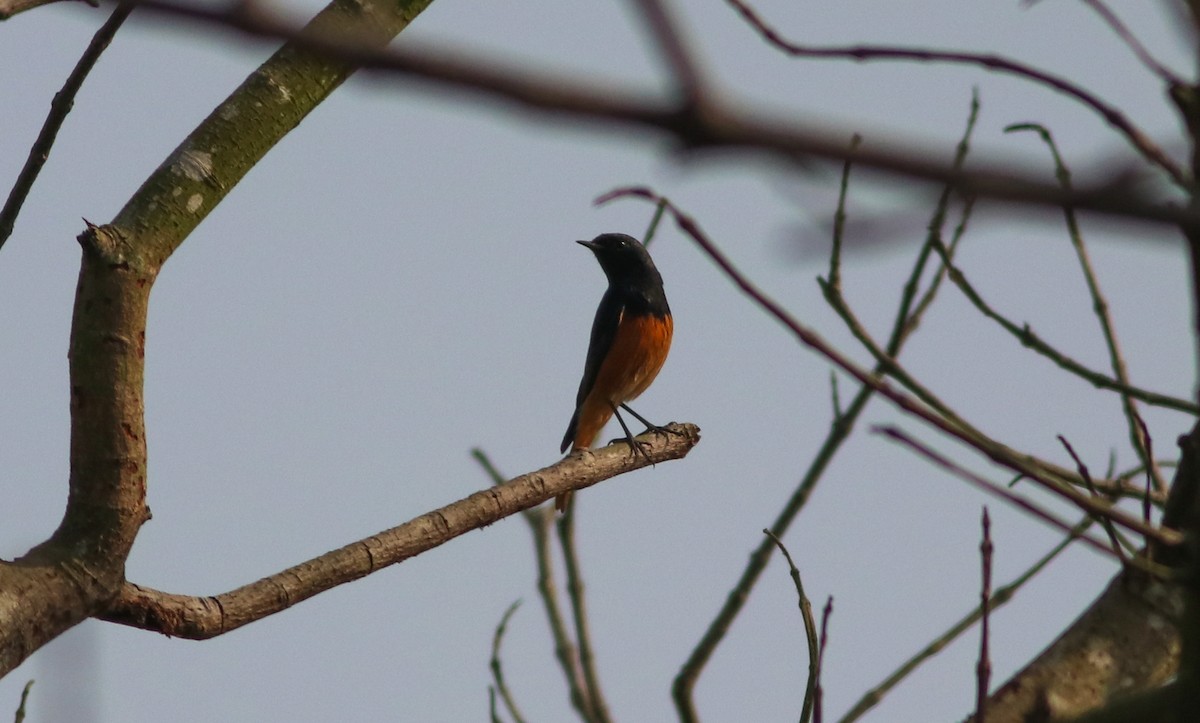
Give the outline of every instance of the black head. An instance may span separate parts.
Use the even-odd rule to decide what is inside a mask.
[[[636,283],[643,280],[654,281],[661,285],[661,279],[648,252],[638,240],[626,234],[616,233],[606,233],[598,236],[591,241],[576,242],[592,250],[606,275],[611,283],[629,282]]]

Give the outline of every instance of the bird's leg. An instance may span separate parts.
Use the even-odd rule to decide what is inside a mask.
[[[642,448],[642,443],[637,442],[630,431],[619,412],[617,405],[611,404],[612,409],[625,434],[625,438],[631,448],[631,454],[635,455],[640,453],[645,460],[653,466],[655,465],[650,459],[646,450]],[[644,422],[639,416],[634,413],[639,419]]]
[[[682,435],[683,433],[677,430],[651,423],[623,402],[620,406],[631,414],[640,422],[646,426],[646,431],[652,431],[658,434],[675,434]]]

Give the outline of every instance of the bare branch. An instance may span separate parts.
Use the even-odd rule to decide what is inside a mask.
[[[764,540],[754,550],[746,567],[722,606],[681,668],[673,683],[672,694],[679,715],[685,722],[698,720],[693,699],[693,691],[699,676],[748,599],[751,591],[767,565],[774,547],[770,541]],[[779,513],[771,528],[776,536],[784,534],[801,510],[841,445],[848,437],[858,418],[876,390],[869,384],[862,385],[849,405],[843,410],[836,396],[837,385],[835,376],[832,385],[835,392],[834,415],[829,433],[796,488]],[[921,316],[931,303],[939,286],[941,271],[934,279],[911,313],[906,312],[916,292],[929,254],[929,246],[941,231],[951,192],[945,191],[936,207],[929,225],[929,234],[905,286],[889,343],[889,352],[894,356],[899,353],[905,341],[917,327]],[[977,97],[973,99],[967,125],[955,156],[955,168],[965,160],[978,108]],[[837,214],[844,214],[850,165],[844,166]],[[666,207],[677,217],[679,213],[664,197],[658,197],[659,208]],[[597,204],[621,195],[620,191],[601,197]],[[955,246],[962,230],[961,224],[951,248]],[[839,267],[831,260],[831,273]],[[874,375],[882,374],[882,368],[876,367]]]
[[[26,706],[31,689],[35,681],[31,678],[24,686],[21,693],[19,705],[15,713],[14,719],[14,723],[23,723],[26,716]]]
[[[852,723],[880,702],[885,695],[923,663],[931,658],[968,630],[982,617],[982,608],[978,605],[943,633],[907,660],[881,682],[864,694],[838,723]],[[1050,551],[1008,584],[996,590],[991,598],[991,607],[993,611],[1008,603],[1023,585],[1039,573],[1093,523],[1092,517],[1087,517],[1073,528],[1071,532]]]
[[[1181,85],[1187,82],[1157,60],[1115,13],[1100,0],[1080,0],[1098,14],[1101,18],[1138,59],[1144,66],[1169,85]]]
[[[829,596],[823,610],[820,631],[818,651],[818,659],[817,680],[814,695],[814,723],[823,723],[823,691],[820,681],[820,675],[824,665],[824,659],[827,649],[829,622],[833,609],[834,596]]]
[[[896,427],[878,426],[872,430],[908,447],[920,455],[953,475],[971,483],[975,486],[1004,500],[1059,529],[1070,531],[1070,526],[1052,514],[1033,503],[1011,492],[1005,487],[982,478],[968,471],[914,439]],[[1109,555],[1115,555],[1112,549],[1095,539],[1082,534],[1078,537],[1094,549]]]
[[[971,65],[992,71],[1016,76],[1050,89],[1071,98],[1092,109],[1120,134],[1147,160],[1167,172],[1177,185],[1185,189],[1190,187],[1189,174],[1117,108],[1076,84],[1030,65],[996,55],[882,46],[819,47],[796,44],[787,40],[777,31],[772,28],[743,0],[726,0],[770,45],[793,57],[850,59],[855,61],[892,60]]]
[[[12,233],[16,219],[27,196],[47,160],[58,133],[73,106],[75,96],[102,53],[108,46],[132,10],[132,5],[120,4],[96,33],[59,92],[55,94],[50,111],[31,149],[28,157],[0,213],[0,248],[5,243]],[[0,6],[0,19],[6,19],[4,8]],[[8,0],[0,0],[1,5]]]
[[[1036,517],[1063,531],[1071,531],[1071,526],[1054,515],[1026,499],[1014,494],[1003,486],[989,481],[966,470],[895,427],[882,426],[873,430],[886,436],[908,447],[943,469],[981,489],[1009,502]],[[1174,531],[1155,529],[1115,508],[1110,507],[1086,497],[1070,498],[1085,511],[1097,516],[1107,516],[1115,522],[1153,537],[1162,544],[1174,545],[1179,543],[1180,537]],[[1085,535],[1080,535],[1080,539],[1094,548],[1123,562],[1122,558],[1104,543]]]
[[[578,642],[580,665],[590,705],[586,719],[590,723],[611,723],[611,717],[603,694],[598,671],[595,662],[586,603],[586,594],[574,539],[574,517],[579,505],[577,498],[567,509],[557,522],[556,529],[564,559],[567,577],[567,593],[571,606],[576,638]]]
[[[500,652],[502,642],[509,620],[521,604],[522,600],[518,599],[507,608],[495,630],[493,638],[492,651],[489,666],[492,673],[495,689],[500,695],[515,723],[525,723],[525,719],[521,713],[506,683],[503,673]]]
[[[1068,206],[1063,209],[1069,237],[1078,258],[1109,353],[1110,363],[1116,382],[1127,388],[1131,386],[1126,364],[1118,340],[1107,300],[1101,289],[1073,209]],[[1166,485],[1148,449],[1150,443],[1133,397],[1128,391],[1122,391],[1121,398],[1132,446],[1153,480],[1157,491],[1165,492]],[[1040,124],[1026,123],[1005,128],[1006,132],[1017,130],[1031,130],[1037,132],[1051,152],[1060,184],[1066,191],[1071,189],[1070,171],[1066,165],[1049,130]],[[1100,8],[1107,10],[1102,4],[1096,3]]]
[[[991,668],[989,653],[989,647],[993,546],[990,533],[990,520],[986,506],[984,506],[982,516],[982,541],[980,545],[982,580],[980,596],[981,623],[980,636],[980,652],[976,670],[977,677],[976,690],[976,710],[975,717],[976,723],[984,723],[985,719]]]
[[[579,490],[633,469],[685,456],[699,440],[699,430],[693,425],[669,425],[677,434],[647,434],[640,437],[649,459],[631,454],[624,441],[601,449],[570,455],[554,465],[518,477],[500,486],[480,491],[464,499],[421,516],[399,526],[358,541],[238,589],[215,596],[174,595],[127,582],[109,608],[98,616],[105,620],[190,639],[208,639],[279,612],[324,591],[404,561],[462,535],[539,504],[569,490]]]
[[[789,566],[789,571],[797,591],[799,607],[807,642],[809,658],[809,671],[800,719],[800,723],[808,723],[812,715],[816,688],[819,683],[818,672],[819,643],[810,600],[805,594],[800,573],[787,549],[779,538],[767,528],[762,531],[773,541],[785,558]]]
[[[699,103],[704,92],[703,83],[696,63],[683,40],[677,23],[672,20],[669,12],[661,0],[636,0],[634,3],[642,14],[651,33],[673,74],[684,103],[690,105]]]
[[[1121,575],[1117,575],[1089,608],[1026,667],[994,690],[988,704],[989,717],[1002,721],[1063,720],[1137,690],[1148,690],[1161,685],[1175,675],[1179,659],[1180,641],[1176,623],[1184,612],[1180,588],[1128,567]],[[1129,721],[1163,720],[1136,716],[1120,720]]]
[[[852,165],[851,161],[847,159],[843,164],[837,205],[834,216],[828,276],[828,284],[840,289],[841,281],[841,255],[845,228],[846,216],[845,212],[850,172]],[[849,143],[849,149],[852,153],[861,144],[862,138],[857,134],[853,134]],[[907,309],[902,302],[900,312],[901,316],[907,316]],[[916,279],[909,279],[915,282]]]
[[[1045,357],[1060,367],[1099,388],[1117,391],[1140,400],[1148,404],[1200,416],[1200,405],[1190,401],[1154,392],[1122,383],[1099,372],[1089,369],[1056,349],[1036,334],[1028,324],[1019,326],[991,307],[967,279],[964,273],[950,261],[946,261],[950,278],[976,308],[988,318],[994,321],[1019,340],[1022,344]]]
[[[1079,457],[1065,436],[1059,434],[1057,437],[1068,453],[1075,462],[1080,475],[1083,479],[1090,493],[1094,496],[1098,496],[1098,492],[1087,466]],[[1113,551],[1120,559],[1125,560],[1123,541],[1111,520],[1100,516],[1098,519],[1109,538]],[[1144,517],[1143,521],[1150,525],[1149,519]]]
[[[578,651],[568,631],[567,624],[560,605],[551,556],[550,531],[555,514],[549,507],[537,506],[522,512],[523,516],[530,527],[535,547],[535,560],[538,571],[537,587],[555,645],[555,654],[565,679],[571,704],[581,717],[587,721],[591,705],[579,661]],[[497,486],[507,481],[495,467],[485,453],[477,448],[471,452]]]
[[[678,141],[685,149],[720,148],[767,151],[792,162],[806,163],[815,158],[838,160],[852,159],[856,164],[912,178],[949,184],[962,194],[1025,204],[1074,207],[1103,214],[1180,225],[1200,222],[1200,213],[1172,202],[1150,201],[1130,186],[1124,174],[1118,174],[1091,187],[1067,193],[1055,185],[1042,183],[1026,170],[993,164],[968,173],[936,162],[937,153],[913,139],[899,138],[887,146],[846,152],[843,129],[773,119],[763,108],[737,112],[712,99],[693,106],[643,100],[643,96],[580,83],[578,79],[557,79],[528,70],[506,70],[496,59],[469,59],[409,43],[404,49],[376,50],[327,34],[300,31],[263,13],[232,12],[195,5],[180,5],[168,0],[139,0],[138,7],[238,30],[259,37],[282,38],[306,50],[353,65],[419,79],[557,115],[604,122],[608,127],[630,125],[659,130]]]

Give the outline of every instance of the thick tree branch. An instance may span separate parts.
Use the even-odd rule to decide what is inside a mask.
[[[1033,711],[1041,711],[1044,715],[1033,719],[1046,720],[1071,716],[1102,704],[1111,698],[1160,685],[1174,674],[1178,662],[1179,640],[1176,622],[1184,610],[1180,589],[1128,568],[1125,573],[1118,575],[1096,601],[1056,640],[1031,663],[993,693],[988,702],[988,722],[993,723],[1024,723]]]
[[[1095,721],[1120,720],[1167,720],[1153,715],[1154,705],[1178,712],[1183,696],[1176,700],[1175,695],[1194,696],[1200,651],[1200,617],[1197,613],[1195,585],[1195,540],[1200,524],[1200,423],[1179,440],[1182,453],[1163,516],[1163,526],[1189,532],[1188,544],[1177,546],[1150,545],[1154,561],[1182,569],[1190,584],[1170,584],[1130,568],[1116,577],[1095,603],[1037,658],[993,694],[989,702],[988,720],[1023,723],[1030,711],[1041,711],[1042,719],[1074,717],[1118,699],[1116,703],[1084,719]],[[1155,690],[1171,677],[1187,682],[1188,692],[1171,686]],[[1194,713],[1194,702],[1182,709]]]
[[[150,291],[162,263],[235,184],[282,137],[356,69],[352,62],[324,58],[289,43],[274,55],[206,119],[146,181],[110,225],[89,227],[79,238],[83,251],[70,340],[71,430],[69,495],[62,522],[51,538],[14,563],[0,565],[0,676],[6,673],[47,642],[89,616],[103,612],[122,588],[125,559],[148,512],[146,505],[146,443],[143,395],[146,320]],[[337,0],[311,21],[312,32],[355,33],[359,43],[382,47],[431,1]]]
[[[518,477],[505,484],[480,491],[464,499],[425,514],[399,526],[355,542],[238,589],[215,596],[195,596],[171,594],[128,583],[108,608],[98,618],[188,639],[208,639],[282,611],[321,592],[365,576],[430,550],[474,529],[478,529],[539,504],[566,491],[583,489],[615,476],[654,463],[683,458],[699,440],[699,428],[689,424],[673,424],[668,427],[677,434],[644,434],[637,439],[644,442],[649,462],[640,455],[633,455],[623,441],[595,451],[573,454],[551,466]]]

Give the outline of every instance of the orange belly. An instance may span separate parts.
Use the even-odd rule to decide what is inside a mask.
[[[592,447],[596,437],[612,416],[614,407],[634,399],[646,390],[656,377],[666,360],[672,339],[673,325],[671,316],[644,315],[621,320],[616,336],[599,370],[594,385],[579,410],[579,419],[572,449]]]

